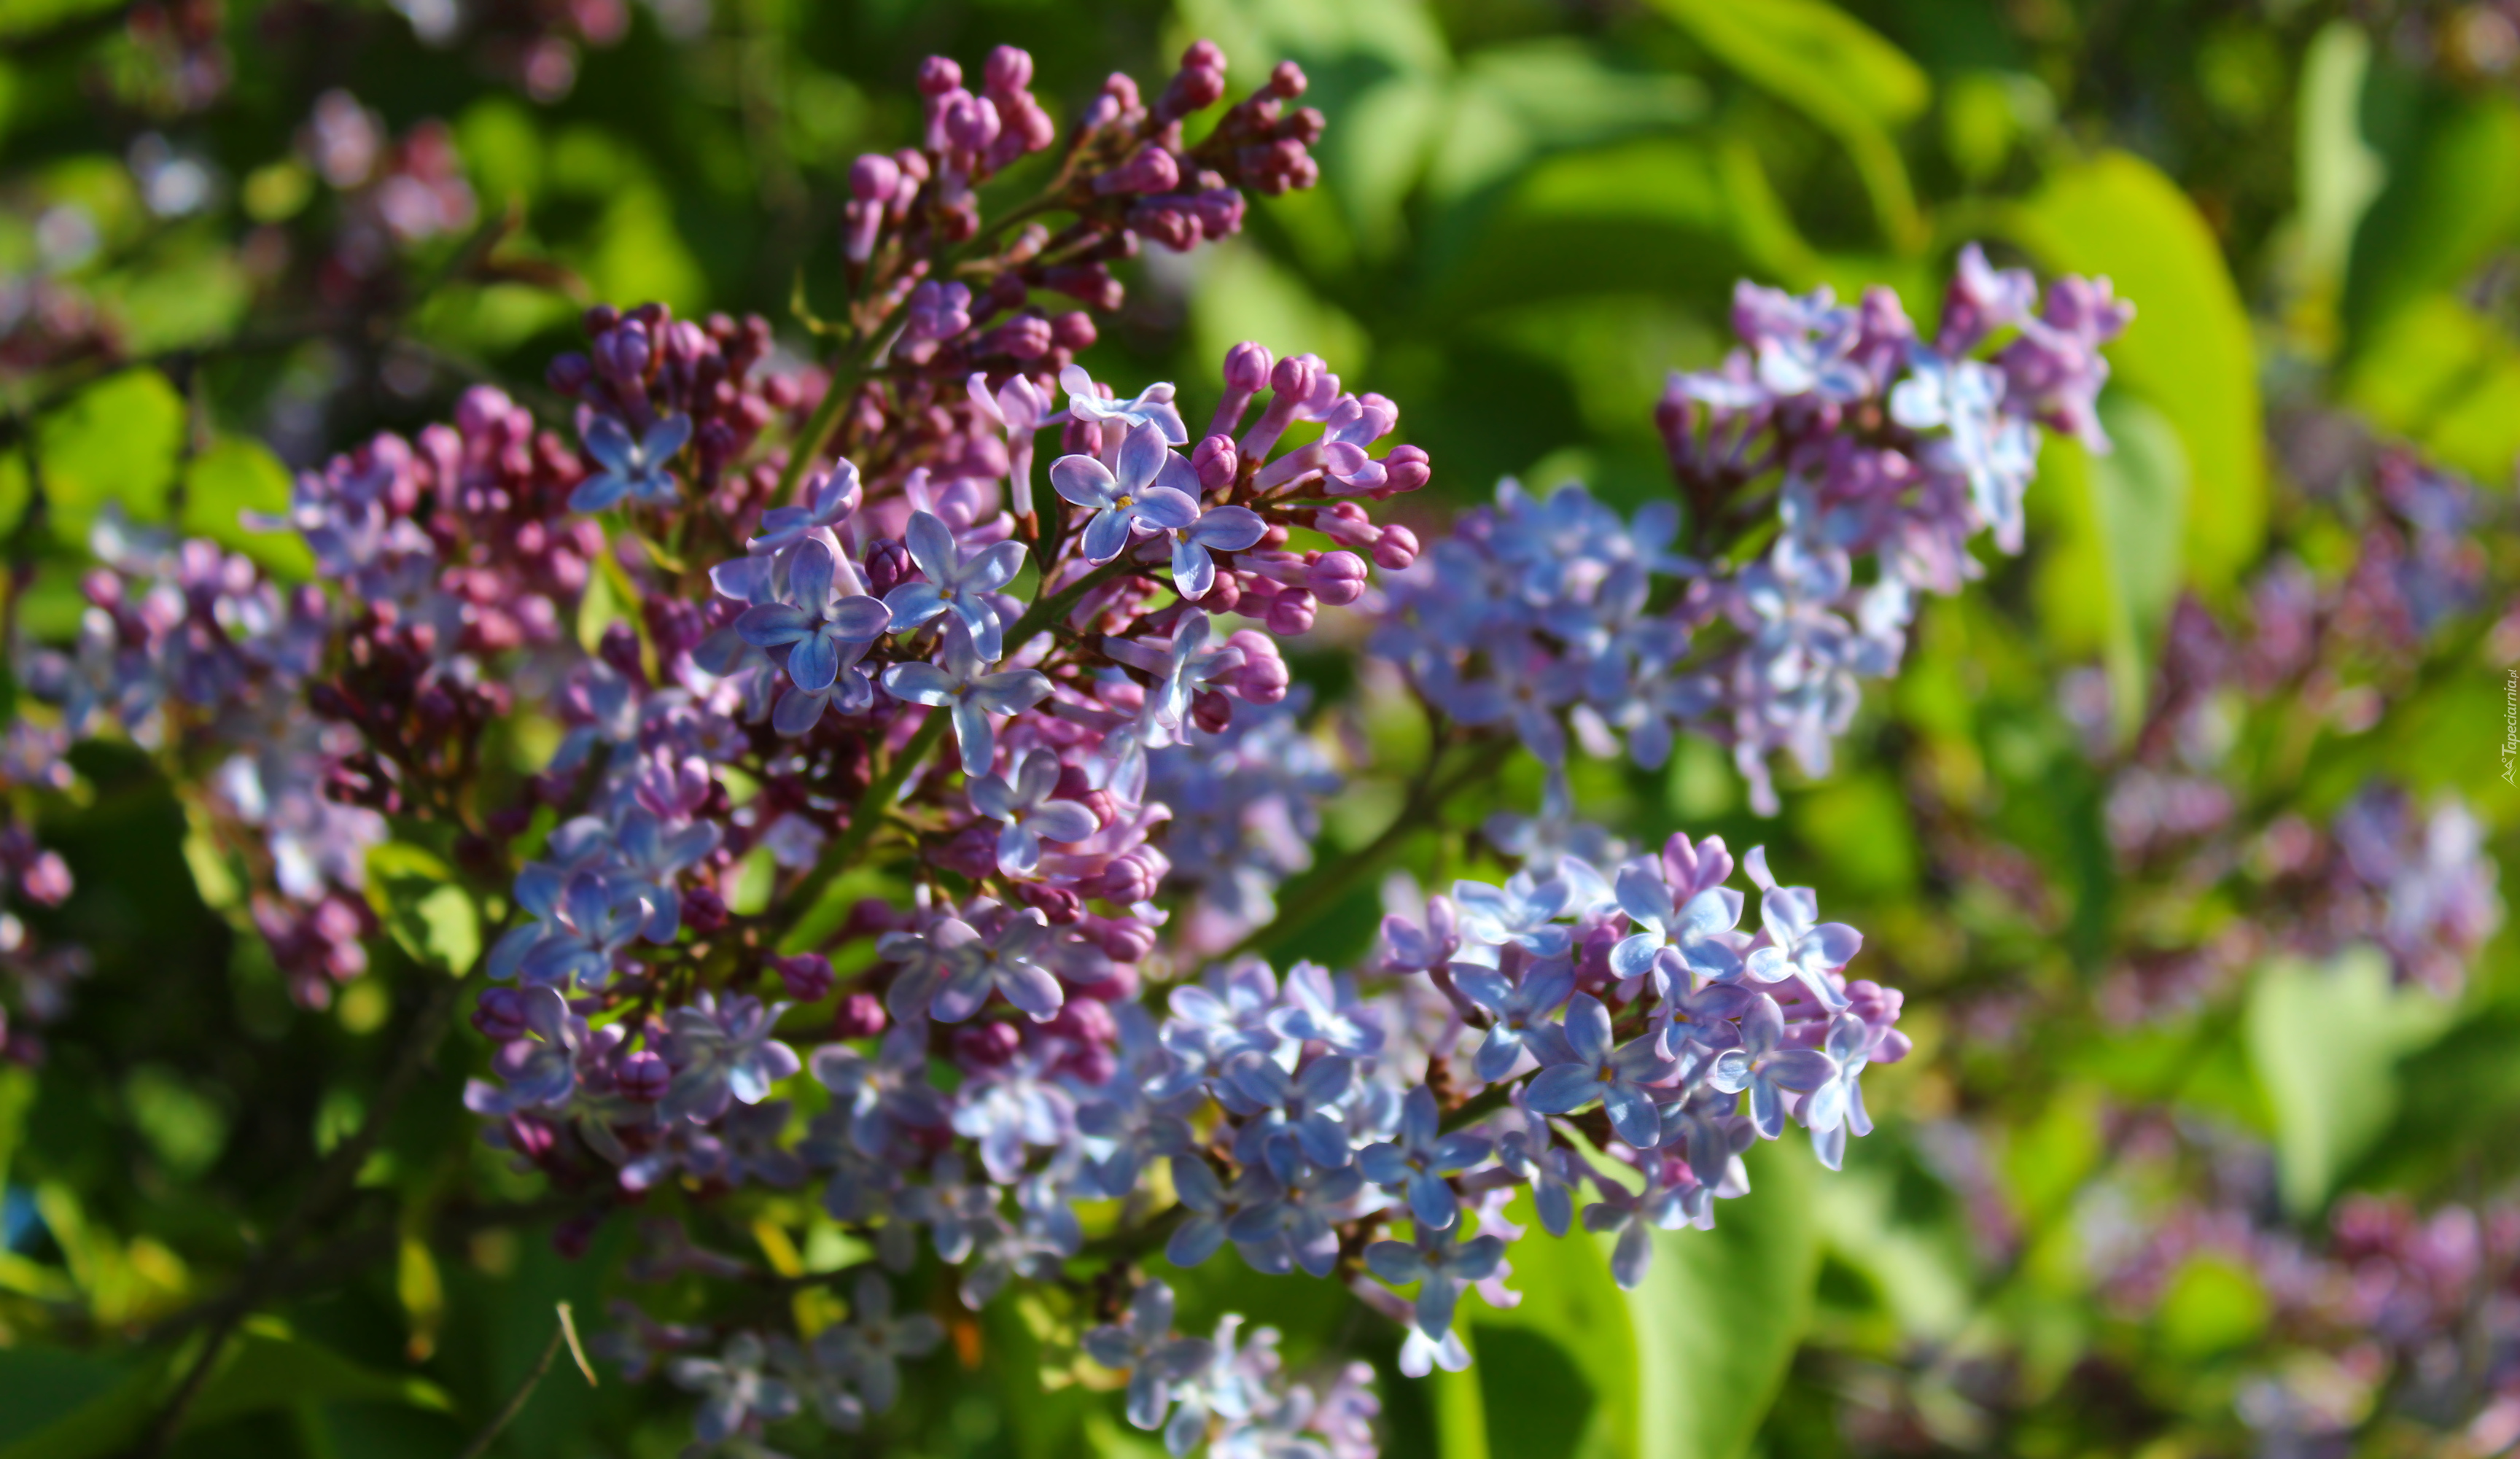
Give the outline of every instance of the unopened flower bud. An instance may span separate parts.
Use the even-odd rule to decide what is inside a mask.
[[[1368,575],[1367,564],[1354,553],[1341,550],[1324,553],[1310,563],[1306,572],[1306,587],[1323,603],[1339,607],[1355,601],[1364,593]]]
[[[865,570],[869,592],[878,597],[887,594],[910,574],[913,565],[906,548],[898,539],[880,538],[868,548]]]
[[[639,1050],[621,1055],[614,1065],[613,1073],[617,1089],[623,1097],[643,1104],[662,1099],[671,1081],[671,1070],[664,1059],[652,1051]]]
[[[1202,488],[1211,492],[1221,490],[1233,482],[1238,471],[1238,457],[1233,440],[1226,434],[1218,433],[1204,436],[1192,452],[1191,463]]]
[[[955,1062],[968,1072],[1001,1067],[1013,1059],[1021,1050],[1021,1036],[1012,1026],[998,1021],[958,1028],[952,1037],[951,1045]]]
[[[917,78],[917,85],[922,94],[930,97],[944,96],[963,85],[963,73],[959,65],[950,58],[931,55],[922,63]]]
[[[836,983],[836,979],[829,960],[821,954],[810,952],[772,960],[771,967],[789,995],[798,1002],[814,1003],[830,995]]]
[[[1419,551],[1418,542],[1413,531],[1403,525],[1386,524],[1372,549],[1373,563],[1388,570],[1404,570],[1413,565]]]
[[[527,993],[517,987],[495,986],[483,990],[471,1019],[473,1026],[493,1042],[504,1043],[522,1038],[526,1035],[529,1026],[526,1019]]]
[[[858,991],[839,999],[832,1022],[832,1033],[834,1038],[851,1039],[877,1036],[883,1032],[889,1023],[881,1000],[872,993]]]
[[[707,935],[723,930],[731,919],[729,910],[720,894],[705,885],[685,889],[681,896],[681,920],[697,935]]]
[[[1266,621],[1271,632],[1281,637],[1299,636],[1311,630],[1317,614],[1317,602],[1310,592],[1295,591],[1280,594],[1271,604]]]

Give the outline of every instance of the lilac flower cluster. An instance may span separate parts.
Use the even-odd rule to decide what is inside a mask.
[[[2477,1206],[2448,1205],[2423,1215],[2403,1200],[2355,1195],[2338,1202],[2324,1240],[2308,1240],[2261,1225],[2239,1206],[2198,1205],[2176,1208],[2113,1259],[2102,1274],[2104,1291],[2118,1308],[2142,1312],[2159,1303],[2179,1270],[2200,1255],[2232,1262],[2253,1273],[2268,1299],[2270,1345],[2286,1361],[2254,1365],[2235,1401],[2238,1416],[2257,1435],[2262,1454],[2342,1452],[2381,1406],[2416,1417],[2463,1453],[2498,1454],[2520,1439],[2520,1210],[2505,1199]]]
[[[1562,766],[1568,727],[1587,750],[1658,765],[1684,731],[1729,745],[1762,814],[1777,809],[1769,759],[1783,750],[1809,774],[1823,775],[1860,701],[1860,681],[1896,672],[1917,592],[1952,593],[1981,570],[1966,544],[1983,527],[2007,554],[2021,550],[2022,509],[2043,424],[2105,449],[2092,403],[2108,373],[2100,350],[2133,317],[2104,280],[2060,279],[2045,296],[2026,271],[1992,269],[1974,247],[1963,251],[1936,338],[1921,341],[1890,292],[1876,287],[1855,307],[1838,306],[1826,289],[1799,298],[1745,283],[1736,292],[1732,323],[1744,345],[1714,372],[1675,375],[1657,415],[1688,513],[1658,502],[1626,521],[1572,484],[1538,499],[1506,482],[1492,511],[1468,515],[1415,573],[1400,574],[1377,651],[1403,664],[1433,706],[1463,725],[1508,725],[1545,764]],[[1735,570],[1713,557],[1770,513],[1783,524],[1771,546]]]
[[[1861,1075],[1908,1053],[1899,993],[1849,974],[1863,936],[1715,837],[1633,856],[1578,816],[1562,772],[1564,730],[1657,762],[1683,728],[1729,740],[1760,787],[1776,747],[1821,768],[1857,676],[1895,668],[1912,588],[1956,589],[1979,525],[2010,543],[2034,419],[2090,435],[2101,344],[2127,318],[2101,284],[2037,289],[1968,253],[1938,342],[1920,344],[1882,294],[1857,311],[1744,288],[1739,322],[1756,354],[1676,384],[1666,420],[1691,511],[1619,520],[1574,488],[1538,503],[1509,487],[1419,567],[1418,537],[1372,509],[1431,478],[1389,398],[1347,389],[1323,359],[1236,344],[1204,420],[1170,382],[1114,388],[1081,362],[1142,239],[1179,250],[1238,228],[1247,195],[1311,185],[1320,121],[1291,64],[1202,129],[1187,123],[1225,99],[1225,58],[1202,41],[1151,102],[1115,76],[1060,138],[1018,50],[922,68],[922,144],[857,160],[840,246],[852,300],[820,366],[781,366],[766,322],[598,307],[547,382],[571,404],[572,443],[494,388],[466,391],[451,424],[374,440],[298,478],[286,514],[325,584],[283,593],[240,558],[110,525],[81,641],[29,674],[72,736],[102,728],[216,762],[221,814],[255,833],[256,918],[310,1002],[362,956],[364,853],[403,815],[447,827],[451,887],[485,922],[472,1021],[491,1052],[464,1094],[489,1144],[582,1204],[560,1237],[578,1252],[609,1214],[655,1201],[633,1280],[770,1281],[690,1232],[751,1192],[805,1188],[865,1259],[778,1281],[851,1287],[847,1319],[765,1328],[758,1306],[675,1324],[629,1307],[608,1349],[698,1394],[698,1437],[748,1451],[792,1418],[851,1433],[895,1405],[901,1366],[939,1345],[939,1312],[897,1311],[893,1277],[933,1252],[940,1310],[980,1308],[1018,1282],[1060,1291],[1072,1322],[1051,1337],[1127,1383],[1127,1416],[1180,1452],[1372,1454],[1374,1402],[1361,1364],[1288,1376],[1266,1330],[1181,1337],[1146,1256],[1334,1279],[1407,1329],[1404,1371],[1462,1368],[1461,1295],[1511,1305],[1508,1203],[1527,1186],[1540,1226],[1615,1233],[1614,1277],[1642,1282],[1657,1232],[1712,1225],[1715,1201],[1746,1191],[1745,1149],[1800,1124],[1829,1166],[1869,1127]],[[1278,885],[1306,866],[1337,771],[1309,735],[1281,644],[1354,604],[1432,704],[1502,751],[1505,725],[1552,771],[1542,816],[1491,825],[1502,881],[1462,880],[1387,920],[1372,960],[1344,971],[1219,953],[1272,929]],[[975,184],[1057,147],[1057,169],[1015,232],[983,219]],[[1769,481],[1786,531],[1738,572],[1709,567],[1753,526]],[[347,111],[320,146],[358,151]]]

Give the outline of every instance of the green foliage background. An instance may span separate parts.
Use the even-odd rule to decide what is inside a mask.
[[[852,156],[912,139],[918,58],[1025,45],[1063,120],[1113,68],[1152,80],[1191,36],[1219,39],[1244,91],[1282,55],[1301,61],[1329,122],[1321,189],[1257,205],[1241,239],[1132,268],[1128,310],[1089,361],[1099,378],[1177,378],[1201,411],[1220,351],[1238,338],[1326,354],[1351,387],[1389,393],[1437,466],[1424,522],[1516,475],[1538,488],[1576,477],[1623,506],[1666,490],[1651,410],[1666,372],[1718,360],[1732,281],[1892,288],[1923,318],[1963,241],[2058,272],[2107,273],[2142,312],[2113,356],[2110,457],[2052,444],[2032,499],[2032,551],[1925,614],[1906,675],[1871,701],[1834,779],[1789,788],[1779,821],[1751,818],[1721,753],[1696,745],[1665,776],[1585,765],[1588,802],[1632,836],[1716,832],[1772,853],[1869,935],[1863,973],[1909,989],[1918,1055],[1869,1080],[1884,1128],[1830,1177],[1789,1139],[1711,1233],[1668,1234],[1646,1289],[1618,1294],[1588,1237],[1517,1247],[1517,1309],[1466,1307],[1473,1370],[1413,1384],[1337,1291],[1214,1263],[1184,1283],[1186,1327],[1232,1306],[1283,1329],[1291,1361],[1343,1347],[1380,1364],[1392,1455],[1695,1459],[1849,1453],[1840,1402],[1885,1374],[1918,1396],[1932,1449],[2030,1454],[2232,1452],[2232,1386],[2272,1350],[2255,1277],[2199,1262],[2142,1321],[2099,1304],[2078,1256],[2086,1196],[2107,1166],[2102,1105],[2156,1103],[2275,1149],[2285,1208],[2310,1230],[2343,1188],[2465,1196],[2508,1179],[2520,1126],[2520,976],[2499,939],[2455,1006],[2387,989],[2374,972],[2268,967],[2240,991],[2171,1025],[2118,1030],[2092,1012],[2096,980],[2133,944],[2207,934],[2216,906],[2172,929],[2111,870],[2098,781],[2055,705],[2060,674],[2095,662],[2135,710],[2180,594],[2228,608],[2241,574],[2307,518],[2268,442],[2271,419],[2339,405],[2506,493],[2520,438],[2520,352],[2508,284],[2520,224],[2520,105],[2315,0],[1191,0],[1151,3],[720,0],[704,35],[671,41],[646,8],[558,104],[535,105],[381,7],[231,0],[232,91],[200,118],[153,121],[135,51],[87,0],[0,2],[0,272],[33,267],[36,218],[64,200],[85,205],[102,241],[78,276],[133,353],[199,368],[0,376],[35,448],[53,503],[24,624],[41,636],[72,622],[78,544],[105,502],[221,538],[292,574],[305,561],[234,525],[237,509],[278,505],[290,457],[433,419],[472,379],[509,381],[525,401],[590,300],[767,313],[802,348],[790,298],[836,298],[838,211]],[[82,889],[49,928],[99,958],[42,1071],[0,1071],[0,1176],[50,1237],[0,1254],[0,1459],[81,1459],[125,1443],[183,1347],[159,1323],[217,1292],[296,1169],[358,1119],[391,1026],[471,932],[468,909],[427,906],[427,854],[377,877],[390,927],[375,975],[325,1017],[294,1014],[224,871],[143,756],[95,745],[78,766],[95,793],[45,822]],[[444,1061],[363,1177],[400,1233],[347,1289],[263,1320],[198,1408],[179,1454],[450,1455],[540,1353],[559,1298],[597,1326],[628,1222],[565,1262],[535,1225],[461,1231],[437,1219],[452,1195],[539,1198],[481,1150],[455,1099],[472,1044]],[[302,227],[328,205],[292,148],[313,95],[343,85],[401,128],[443,117],[486,214],[511,214],[513,277],[412,292],[367,341],[184,355],[277,324],[243,256],[248,229]],[[1002,1306],[922,1372],[879,1446],[906,1454],[1152,1454],[1056,1345],[1072,1313]],[[2502,679],[2481,650],[2438,666],[2372,730],[2247,758],[2250,796],[2323,816],[2375,773],[2469,797],[2508,859],[2517,801],[2498,777]],[[665,1455],[684,1441],[677,1395],[562,1373],[544,1385],[495,1453]],[[151,218],[119,157],[151,125],[218,160],[222,190],[201,216]],[[1955,816],[2023,849],[2060,901],[2035,918],[1949,873],[1935,836]],[[1286,954],[1356,956],[1377,910],[1362,888]],[[1983,1145],[1993,1188],[1956,1190],[1923,1135],[1962,1119]],[[802,1197],[758,1211],[807,1265],[840,1261]],[[1334,842],[1371,840],[1397,792],[1368,783],[1333,815]],[[1987,1038],[1946,1013],[1990,988],[2019,992],[2018,1026]],[[2022,1233],[2013,1256],[1975,1250],[1968,1202],[1996,1201]],[[0,454],[0,523],[26,500],[26,453]],[[1297,666],[1326,689],[1353,671],[1328,654]],[[1497,803],[1530,801],[1526,764],[1502,778]],[[460,247],[445,239],[412,261],[417,280]],[[2091,1388],[2095,1358],[2131,1387]]]

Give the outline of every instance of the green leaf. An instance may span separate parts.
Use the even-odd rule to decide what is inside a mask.
[[[2305,53],[2299,84],[2297,153],[2300,265],[2306,290],[2327,309],[2335,308],[2353,250],[2356,232],[2389,176],[2386,160],[2363,135],[2362,114],[2372,47],[2368,36],[2360,26],[2340,19],[2319,29]]]
[[[2050,548],[2039,561],[2035,593],[2049,648],[2062,656],[2098,652],[2109,674],[2118,735],[2123,740],[2138,723],[2150,687],[2150,669],[2164,625],[2178,595],[2184,553],[2189,468],[2182,440],[2160,412],[2123,390],[2104,393],[2100,414],[2115,445],[2110,454],[2093,456],[2068,437],[2051,437],[2043,449],[2041,475],[2031,493],[2035,516]]]
[[[2178,432],[2196,489],[2186,493],[2184,563],[2187,580],[2219,598],[2260,552],[2268,509],[2255,355],[2250,322],[2212,231],[2179,188],[2150,164],[2127,154],[2108,153],[2058,173],[2041,193],[2010,213],[2009,230],[2050,270],[2108,276],[2139,312],[2123,338],[2108,350],[2116,383],[2143,396]]]
[[[14,1440],[0,1448],[0,1459],[101,1459],[136,1438],[159,1400],[178,1355],[190,1356],[190,1346],[160,1349],[99,1392],[94,1385],[100,1374],[94,1369],[75,1370],[72,1365],[27,1353],[0,1352],[0,1396],[12,1392],[20,1383],[45,1376],[49,1384],[22,1409],[14,1400],[0,1409],[0,1434],[15,1434]],[[42,1427],[17,1432],[14,1422],[21,1414],[31,1414]],[[67,1409],[56,1406],[65,1392],[77,1394]]]
[[[174,480],[185,431],[185,404],[164,376],[153,369],[133,369],[98,382],[45,419],[35,435],[57,538],[84,551],[90,525],[107,502],[116,502],[136,522],[162,518],[168,491]]]
[[[2183,1361],[2205,1360],[2249,1345],[2263,1333],[2269,1316],[2269,1298],[2252,1270],[2228,1257],[2209,1254],[2192,1257],[2179,1268],[2164,1291],[2154,1320],[2155,1336],[2169,1356]]]
[[[1606,1247],[1580,1232],[1558,1240],[1538,1227],[1527,1191],[1517,1196],[1508,1216],[1531,1229],[1510,1251],[1512,1288],[1522,1294],[1521,1303],[1501,1311],[1467,1300],[1460,1311],[1475,1365],[1462,1375],[1444,1375],[1434,1405],[1445,1454],[1490,1452],[1512,1459],[1611,1459],[1636,1453],[1639,1432],[1639,1347],[1627,1299],[1610,1279]],[[1472,1451],[1456,1434],[1474,1434],[1483,1448]]]
[[[2350,350],[2361,346],[2398,311],[2430,294],[2462,286],[2520,222],[2520,190],[2488,182],[2520,174],[2520,103],[2497,89],[2457,92],[2428,90],[2410,137],[2391,158],[2387,185],[2362,219],[2353,246],[2343,307]]]
[[[1862,178],[1887,239],[1902,251],[1922,247],[1925,229],[1892,132],[1921,114],[1931,97],[1925,72],[1892,44],[1846,14],[1819,0],[1762,0],[1751,6],[1732,0],[1652,0],[1658,9],[1732,70],[1801,112],[1840,140]]]
[[[1808,1321],[1819,1251],[1810,1199],[1815,1163],[1800,1137],[1761,1144],[1746,1157],[1754,1184],[1749,1196],[1718,1204],[1715,1230],[1655,1233],[1655,1259],[1644,1283],[1627,1299],[1639,1352],[1641,1405],[1637,1453],[1642,1459],[1732,1459],[1745,1452],[1778,1391]]]
[[[2255,980],[2247,1010],[2246,1035],[2253,1065],[2275,1116],[2279,1190],[2286,1207],[2299,1216],[2316,1212],[2332,1193],[2337,1177],[2388,1125],[2399,1101],[2396,1060],[2437,1034],[2449,1018],[2449,1007],[2427,992],[2393,988],[2389,964],[2377,950],[2362,946],[2322,967],[2288,959],[2268,965]]]
[[[186,492],[181,526],[186,533],[204,537],[247,556],[283,580],[302,582],[313,575],[314,562],[303,538],[292,531],[266,531],[248,528],[240,519],[245,512],[278,515],[287,512],[292,488],[287,468],[261,442],[233,436],[219,440],[196,457],[185,474]]]
[[[306,1403],[383,1402],[446,1412],[452,1406],[445,1392],[420,1376],[383,1373],[362,1366],[323,1345],[292,1336],[282,1324],[267,1321],[251,1324],[206,1385],[188,1415],[186,1428],[202,1428],[249,1413]]]
[[[2520,448],[2520,353],[2502,328],[2450,294],[2433,294],[2397,308],[2376,329],[2349,365],[2341,393],[2385,432],[2410,438],[2442,462],[2488,480],[2503,478]]]

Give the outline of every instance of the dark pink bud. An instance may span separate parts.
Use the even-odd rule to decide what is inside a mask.
[[[1057,346],[1074,352],[1080,352],[1093,346],[1099,339],[1099,333],[1090,315],[1082,310],[1073,310],[1055,316],[1051,321],[1053,342]]]
[[[1418,542],[1412,530],[1403,525],[1389,524],[1381,527],[1381,533],[1372,550],[1374,564],[1388,570],[1404,570],[1413,565],[1418,553]]]
[[[836,980],[829,960],[819,953],[808,953],[774,959],[771,966],[789,995],[797,1001],[807,1003],[817,1002],[829,995],[836,984]]]
[[[1181,67],[1186,69],[1192,68],[1210,69],[1221,71],[1228,69],[1228,62],[1225,54],[1217,43],[1207,38],[1200,38],[1192,42],[1186,50],[1181,59]]]
[[[874,204],[885,203],[892,198],[901,181],[901,169],[891,157],[878,153],[867,153],[857,158],[850,168],[849,181],[852,196],[859,201]]]
[[[1216,576],[1209,592],[1198,600],[1197,606],[1211,614],[1228,614],[1238,612],[1242,594],[1236,572],[1220,571]]]
[[[1118,1026],[1108,1005],[1090,999],[1069,999],[1045,1026],[1045,1031],[1082,1044],[1106,1046],[1118,1042]]]
[[[1219,433],[1203,437],[1192,451],[1192,465],[1203,489],[1210,491],[1220,490],[1233,482],[1238,471],[1238,457],[1231,436]]]
[[[1062,448],[1066,453],[1099,456],[1102,447],[1102,437],[1099,423],[1072,419],[1062,428],[1061,438]]]
[[[1090,916],[1082,923],[1082,932],[1111,958],[1120,963],[1136,963],[1150,954],[1156,939],[1155,930],[1134,919],[1107,919]]]
[[[1067,926],[1076,923],[1083,914],[1083,902],[1073,890],[1034,883],[1018,883],[1014,889],[1016,898],[1026,905],[1040,910],[1053,925]]]
[[[1054,336],[1050,321],[1037,315],[1023,315],[1012,320],[983,336],[973,346],[975,354],[1001,353],[1020,361],[1035,360],[1050,351]]]
[[[652,1102],[662,1098],[670,1084],[671,1071],[665,1060],[653,1051],[640,1050],[622,1055],[616,1062],[613,1072],[617,1087],[624,1097],[641,1102]]]
[[[1231,725],[1233,709],[1231,701],[1221,692],[1203,689],[1192,694],[1191,708],[1192,721],[1198,728],[1212,734],[1224,732]]]
[[[1323,603],[1339,607],[1355,601],[1364,593],[1368,574],[1366,562],[1353,553],[1341,550],[1324,553],[1307,565],[1306,587]]]
[[[1228,389],[1248,393],[1255,392],[1270,383],[1275,362],[1271,351],[1259,342],[1246,341],[1232,346],[1225,357],[1223,375]]]
[[[1228,687],[1246,702],[1260,706],[1275,704],[1285,698],[1290,682],[1290,674],[1275,641],[1266,634],[1255,630],[1242,629],[1230,636],[1227,643],[1243,651],[1244,662]]]
[[[1279,360],[1271,371],[1270,384],[1275,392],[1298,400],[1309,398],[1319,383],[1319,363],[1310,355],[1298,355]]]
[[[957,1029],[952,1038],[951,1045],[955,1062],[968,1071],[1000,1067],[1012,1060],[1021,1049],[1021,1036],[1013,1026],[1006,1023],[992,1022]]]
[[[471,1020],[475,1028],[492,1041],[504,1043],[525,1037],[528,1029],[525,1014],[527,999],[522,989],[501,986],[484,989]]]
[[[1149,145],[1143,148],[1125,163],[1096,178],[1093,189],[1100,194],[1133,193],[1140,194],[1167,192],[1177,186],[1180,179],[1179,168],[1171,154],[1156,146]]]
[[[898,539],[881,538],[869,547],[865,568],[870,592],[879,598],[910,575],[914,566],[905,547]]]
[[[1279,63],[1272,71],[1268,85],[1269,92],[1280,98],[1290,100],[1305,94],[1308,84],[1307,77],[1298,64],[1291,60],[1285,60]]]
[[[1026,90],[1034,74],[1034,62],[1026,51],[1012,46],[1001,45],[992,51],[984,66],[983,88],[992,93],[1012,93]]]
[[[941,56],[929,56],[922,63],[917,79],[918,89],[924,95],[931,97],[941,96],[960,87],[963,82],[963,73],[959,65],[949,58]]]
[[[876,1036],[883,1032],[888,1022],[881,1000],[872,993],[861,992],[850,994],[839,1000],[832,1023],[832,1037],[850,1039]]]
[[[681,897],[681,917],[685,925],[698,935],[707,935],[723,930],[731,920],[729,911],[722,897],[713,889],[703,885],[685,889]]]

